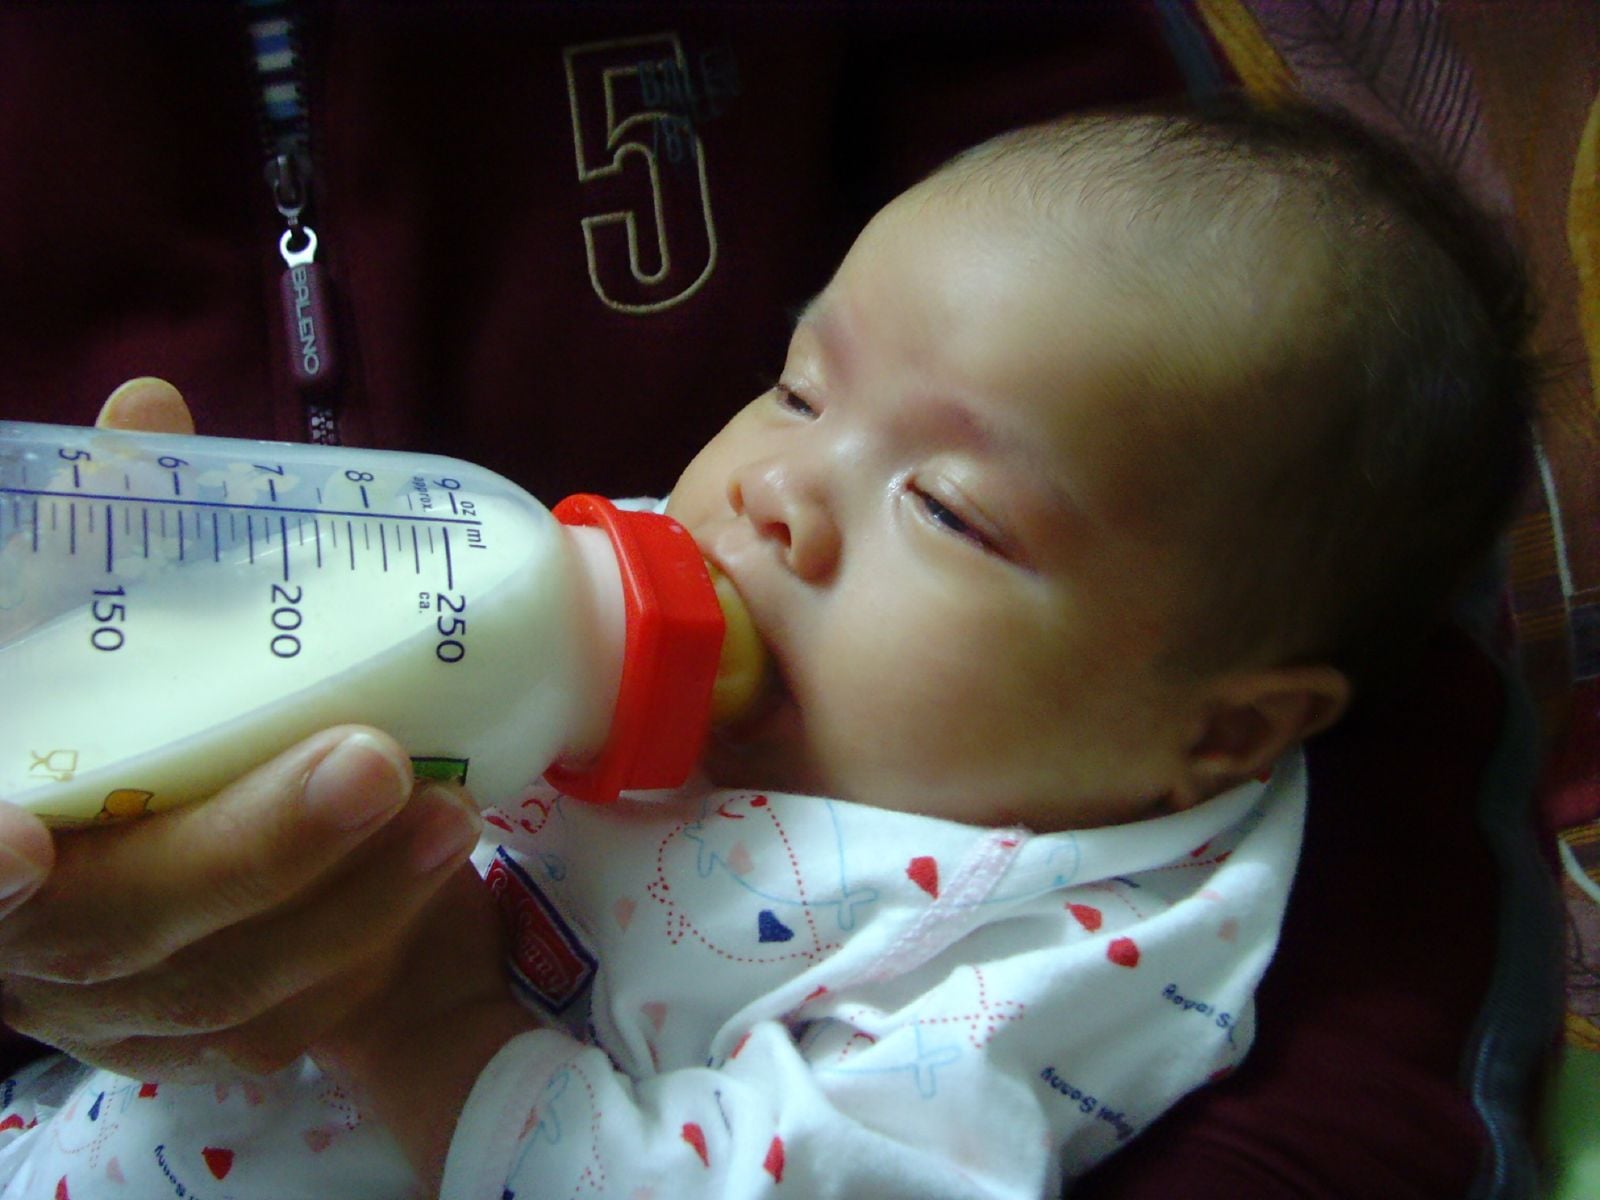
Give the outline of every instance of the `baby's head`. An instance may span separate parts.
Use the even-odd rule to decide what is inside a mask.
[[[1212,117],[1100,116],[1017,132],[962,155],[878,214],[798,323],[778,384],[739,413],[684,471],[669,505],[738,586],[774,655],[782,682],[768,710],[717,737],[707,764],[720,783],[814,791],[976,823],[1020,822],[1041,829],[1110,824],[1193,804],[1253,775],[1343,713],[1352,688],[1422,630],[1486,551],[1516,496],[1530,407],[1520,278],[1491,230],[1411,162],[1324,116],[1246,113]]]

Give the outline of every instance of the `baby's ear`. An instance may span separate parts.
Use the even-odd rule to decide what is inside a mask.
[[[1334,724],[1344,714],[1350,699],[1350,684],[1344,673],[1330,666],[1312,665],[1255,670],[1228,674],[1209,689],[1198,731],[1187,753],[1188,784],[1174,797],[1177,807],[1187,807],[1266,771],[1286,750]]]

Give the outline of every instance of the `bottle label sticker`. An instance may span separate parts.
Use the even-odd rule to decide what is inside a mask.
[[[465,787],[470,759],[444,756],[411,756],[415,778],[449,783]]]

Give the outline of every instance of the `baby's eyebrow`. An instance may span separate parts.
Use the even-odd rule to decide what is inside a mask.
[[[827,303],[825,290],[815,296],[796,312],[792,339],[804,330],[815,346],[821,370],[825,378],[841,381],[848,379],[855,354],[857,332],[851,329],[839,305]]]
[[[930,394],[914,412],[899,411],[894,420],[935,427],[962,444],[993,454],[997,452],[1011,456],[1024,476],[1032,481],[1043,501],[1063,519],[1080,523],[1086,515],[1083,505],[1059,474],[1049,456],[1043,453],[1037,439],[1022,435],[985,419],[970,406],[952,397]],[[823,290],[793,312],[796,332],[804,326],[814,340],[826,374],[848,376],[852,351],[852,334],[838,309],[825,303],[828,294]]]

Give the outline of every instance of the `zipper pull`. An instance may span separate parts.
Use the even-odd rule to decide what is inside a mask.
[[[280,301],[290,376],[304,406],[309,439],[316,444],[338,445],[342,442],[335,384],[339,364],[332,318],[332,284],[317,261],[316,232],[300,219],[311,202],[312,163],[295,13],[289,0],[245,0],[244,6],[260,89],[260,111],[265,151],[265,175],[275,206],[286,223],[278,248],[286,268],[280,279]]]
[[[321,266],[316,260],[318,240],[313,228],[293,221],[279,240],[279,251],[287,267],[280,279],[280,293],[290,371],[297,385],[304,391],[317,390],[332,382],[336,375],[337,360],[329,305]]]

